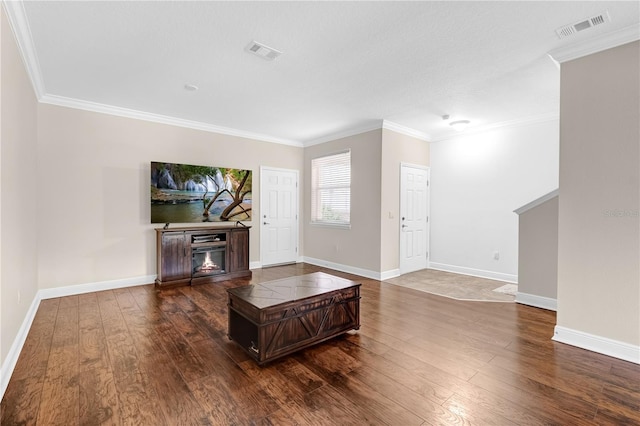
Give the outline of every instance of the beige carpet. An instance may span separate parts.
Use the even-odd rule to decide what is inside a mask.
[[[429,269],[426,269],[383,281],[383,282],[451,298],[459,300],[471,301],[514,302],[517,289],[517,285],[494,280],[487,279],[452,273]]]

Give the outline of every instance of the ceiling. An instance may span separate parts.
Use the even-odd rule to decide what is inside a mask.
[[[164,118],[175,123],[303,146],[341,135],[377,127],[384,121],[429,140],[444,138],[454,132],[442,116],[449,113],[450,121],[470,119],[470,129],[558,117],[559,107],[559,67],[547,53],[600,39],[630,27],[636,32],[640,21],[640,7],[637,1],[524,1],[304,2],[142,2],[126,1],[80,2],[31,1],[4,3],[40,101],[142,117]],[[607,11],[611,21],[560,39],[554,30]],[[249,53],[245,49],[252,39],[284,52],[272,62]],[[196,85],[198,90],[185,90],[185,85]]]

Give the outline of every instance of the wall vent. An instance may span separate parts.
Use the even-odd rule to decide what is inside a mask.
[[[557,36],[561,39],[575,34],[579,32],[593,27],[599,25],[610,22],[608,11],[602,13],[580,21],[575,23],[558,28],[556,31]]]
[[[245,49],[245,50],[258,56],[266,60],[270,61],[275,59],[282,54],[282,52],[255,41],[252,41]]]

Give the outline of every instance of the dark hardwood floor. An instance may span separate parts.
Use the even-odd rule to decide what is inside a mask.
[[[253,283],[321,270],[361,281],[361,329],[260,367],[227,338],[226,289],[250,282],[241,280],[191,287],[156,290],[153,284],[42,301],[1,405],[0,425],[87,425],[110,424],[149,425],[351,425],[372,424],[403,425],[523,425],[640,424],[640,366],[551,341],[556,314],[518,304],[458,301],[308,265],[293,265],[254,271]]]

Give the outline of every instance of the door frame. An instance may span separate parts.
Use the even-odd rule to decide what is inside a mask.
[[[263,255],[265,248],[266,234],[262,218],[263,205],[262,202],[265,198],[264,193],[263,179],[265,170],[280,172],[292,172],[295,174],[296,184],[296,241],[295,241],[297,249],[295,262],[299,263],[301,258],[300,253],[300,189],[299,170],[282,168],[267,166],[260,166],[260,208],[257,216],[260,233],[260,267],[263,267]]]
[[[426,215],[427,217],[424,247],[427,254],[426,263],[426,269],[430,268],[430,260],[431,256],[430,247],[430,226],[431,222],[430,217],[430,166],[421,165],[405,162],[401,162],[399,172],[399,196],[398,203],[399,201],[398,218],[398,239],[399,243],[398,248],[398,269],[401,276],[405,273],[402,268],[402,258],[401,254],[402,240],[402,200],[403,194],[402,177],[403,167],[409,167],[424,170],[427,172],[427,189],[425,199],[427,204],[426,209]]]

